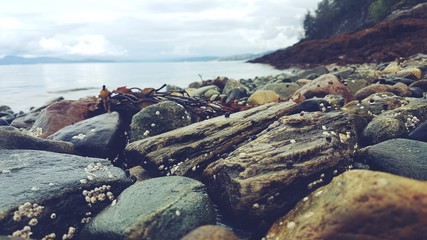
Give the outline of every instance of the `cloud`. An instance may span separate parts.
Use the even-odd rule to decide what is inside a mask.
[[[8,14],[0,13],[0,55],[21,54],[60,56],[107,56],[134,59],[145,59],[187,56],[223,56],[248,53],[257,53],[286,47],[296,42],[301,34],[302,19],[308,8],[314,8],[320,0],[306,0],[302,1],[284,0],[180,0],[149,0],[145,1],[133,0],[114,1],[110,0],[91,0],[90,6],[84,0],[64,1],[38,0],[36,4],[21,0],[13,0],[2,6],[2,11]]]

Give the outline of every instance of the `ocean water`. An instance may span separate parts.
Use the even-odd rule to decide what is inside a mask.
[[[0,65],[0,87],[1,91],[0,104],[10,106],[14,112],[22,111],[27,112],[32,107],[39,107],[48,101],[57,97],[63,97],[70,100],[77,99],[88,96],[96,96],[103,85],[106,85],[108,89],[113,90],[121,86],[145,88],[149,87],[158,88],[165,84],[171,84],[186,88],[190,82],[200,81],[200,75],[204,80],[213,79],[222,76],[239,80],[272,75],[277,75],[286,71],[275,69],[268,65],[239,62],[214,62],[164,62],[142,63],[93,63],[71,64],[45,64],[23,65]]]

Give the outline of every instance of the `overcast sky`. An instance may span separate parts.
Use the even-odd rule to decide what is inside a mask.
[[[226,56],[250,53],[258,53],[283,48],[297,42],[302,34],[302,18],[308,9],[314,9],[320,0],[156,0],[39,0],[35,1],[21,0],[0,0],[0,57],[5,55],[70,57],[83,58],[90,57],[116,59],[147,59],[208,56]]]

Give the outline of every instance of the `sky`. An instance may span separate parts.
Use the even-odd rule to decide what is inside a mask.
[[[69,58],[97,58],[137,60],[179,58],[210,56],[230,56],[250,53],[255,54],[287,47],[297,42],[302,36],[302,22],[307,9],[315,9],[319,0],[154,0],[39,0],[35,1],[21,0],[0,0],[0,57],[11,55],[29,57],[38,57],[43,56]]]

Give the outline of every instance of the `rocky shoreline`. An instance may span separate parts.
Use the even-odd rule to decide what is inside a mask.
[[[195,83],[184,89],[174,86],[167,86],[168,95],[153,96],[156,90],[150,89],[118,95],[112,100],[112,113],[106,113],[96,98],[90,97],[75,101],[59,99],[28,113],[15,113],[5,105],[0,107],[0,190],[0,239],[15,237],[38,239],[329,239],[427,239],[426,219],[427,207],[427,101],[427,55],[418,54],[401,61],[377,64],[329,65],[301,70],[295,69],[291,74],[236,80],[224,77]],[[123,94],[126,89],[118,88]]]

